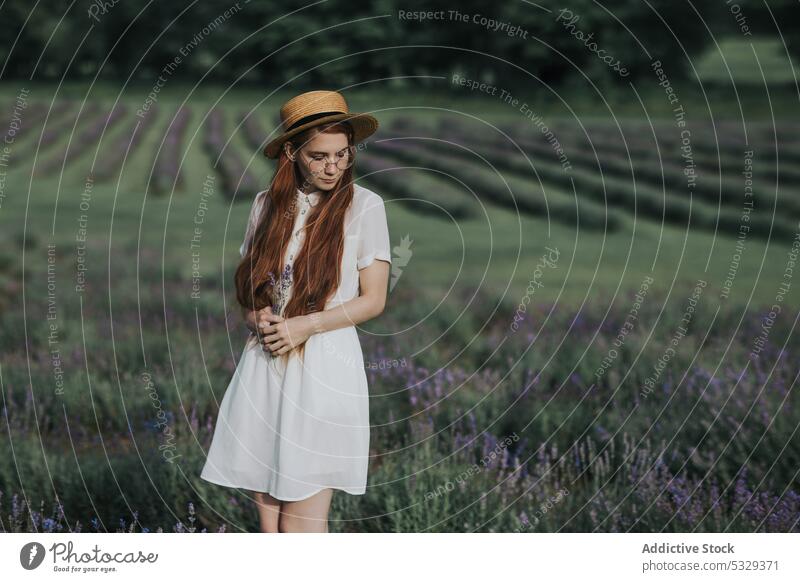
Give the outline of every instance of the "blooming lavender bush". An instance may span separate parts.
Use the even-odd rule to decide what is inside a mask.
[[[45,513],[43,499],[38,510],[28,507],[23,498],[17,493],[12,495],[9,503],[10,507],[5,508],[3,492],[0,490],[0,533],[83,533],[87,532],[110,533],[165,533],[164,527],[149,528],[139,522],[137,511],[132,511],[130,522],[122,517],[115,521],[105,525],[96,515],[86,520],[90,527],[85,527],[79,518],[72,525],[66,521],[63,504],[55,502],[49,515]],[[173,525],[170,532],[179,533],[209,533],[206,528],[198,529],[194,504],[188,501],[187,506],[188,515],[185,522],[181,519]],[[227,527],[223,524],[213,533],[225,533]],[[111,523],[116,523],[114,530],[110,529]]]

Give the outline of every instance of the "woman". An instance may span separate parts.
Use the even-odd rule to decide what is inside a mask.
[[[267,145],[263,154],[278,161],[269,190],[260,192],[254,200],[235,278],[237,298],[251,334],[221,404],[213,439],[201,478],[217,484],[248,489],[255,492],[262,532],[328,532],[328,513],[334,489],[357,495],[365,494],[369,451],[368,387],[361,348],[355,326],[379,315],[384,310],[391,258],[388,227],[382,197],[352,182],[355,145],[376,131],[378,122],[371,114],[351,114],[343,97],[334,91],[312,91],[290,99],[280,110],[283,133]]]

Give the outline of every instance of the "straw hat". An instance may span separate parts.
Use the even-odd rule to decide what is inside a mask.
[[[343,96],[339,92],[319,90],[303,93],[287,101],[280,109],[280,116],[283,133],[268,143],[263,152],[266,157],[273,159],[277,157],[284,142],[299,133],[312,127],[331,122],[345,120],[351,125],[354,131],[354,141],[358,143],[373,134],[378,129],[378,122],[376,118],[366,113],[350,113],[348,106]]]

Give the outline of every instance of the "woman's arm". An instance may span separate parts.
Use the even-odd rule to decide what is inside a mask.
[[[331,309],[302,316],[307,319],[307,325],[311,326],[311,333],[319,333],[359,324],[374,318],[381,314],[385,307],[390,263],[382,260],[375,260],[367,267],[359,271],[359,277],[360,295]]]
[[[390,267],[390,263],[383,260],[374,260],[371,264],[359,271],[360,295],[331,309],[286,319],[276,315],[268,314],[258,317],[258,325],[262,334],[261,341],[274,354],[281,354],[301,344],[314,334],[360,324],[380,315],[385,307]]]

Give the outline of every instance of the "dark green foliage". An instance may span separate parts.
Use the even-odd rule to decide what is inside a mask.
[[[534,4],[520,1],[489,3],[473,0],[453,4],[437,0],[379,0],[368,4],[335,1],[306,5],[300,2],[251,2],[247,4],[218,0],[199,2],[155,2],[146,6],[120,1],[101,11],[99,2],[50,0],[38,3],[8,2],[3,5],[0,33],[5,40],[20,37],[13,49],[7,41],[0,50],[0,59],[7,61],[4,77],[28,78],[41,57],[36,78],[56,79],[61,77],[154,80],[166,65],[190,47],[171,78],[258,82],[276,85],[302,74],[302,84],[346,86],[367,79],[403,75],[439,75],[463,68],[478,76],[504,70],[521,85],[533,85],[533,75],[549,83],[586,72],[601,84],[610,69],[555,19],[564,4],[546,0]],[[650,59],[669,57],[681,65],[703,48],[710,40],[688,4],[659,0],[645,2],[575,0],[566,7],[580,17],[578,26],[629,69],[633,77],[646,74]],[[445,20],[421,22],[398,18],[398,11],[445,11]],[[475,15],[518,27],[527,37],[490,30],[472,19]],[[448,11],[456,9],[468,17],[466,22],[451,18]],[[676,72],[688,70],[678,65]]]

